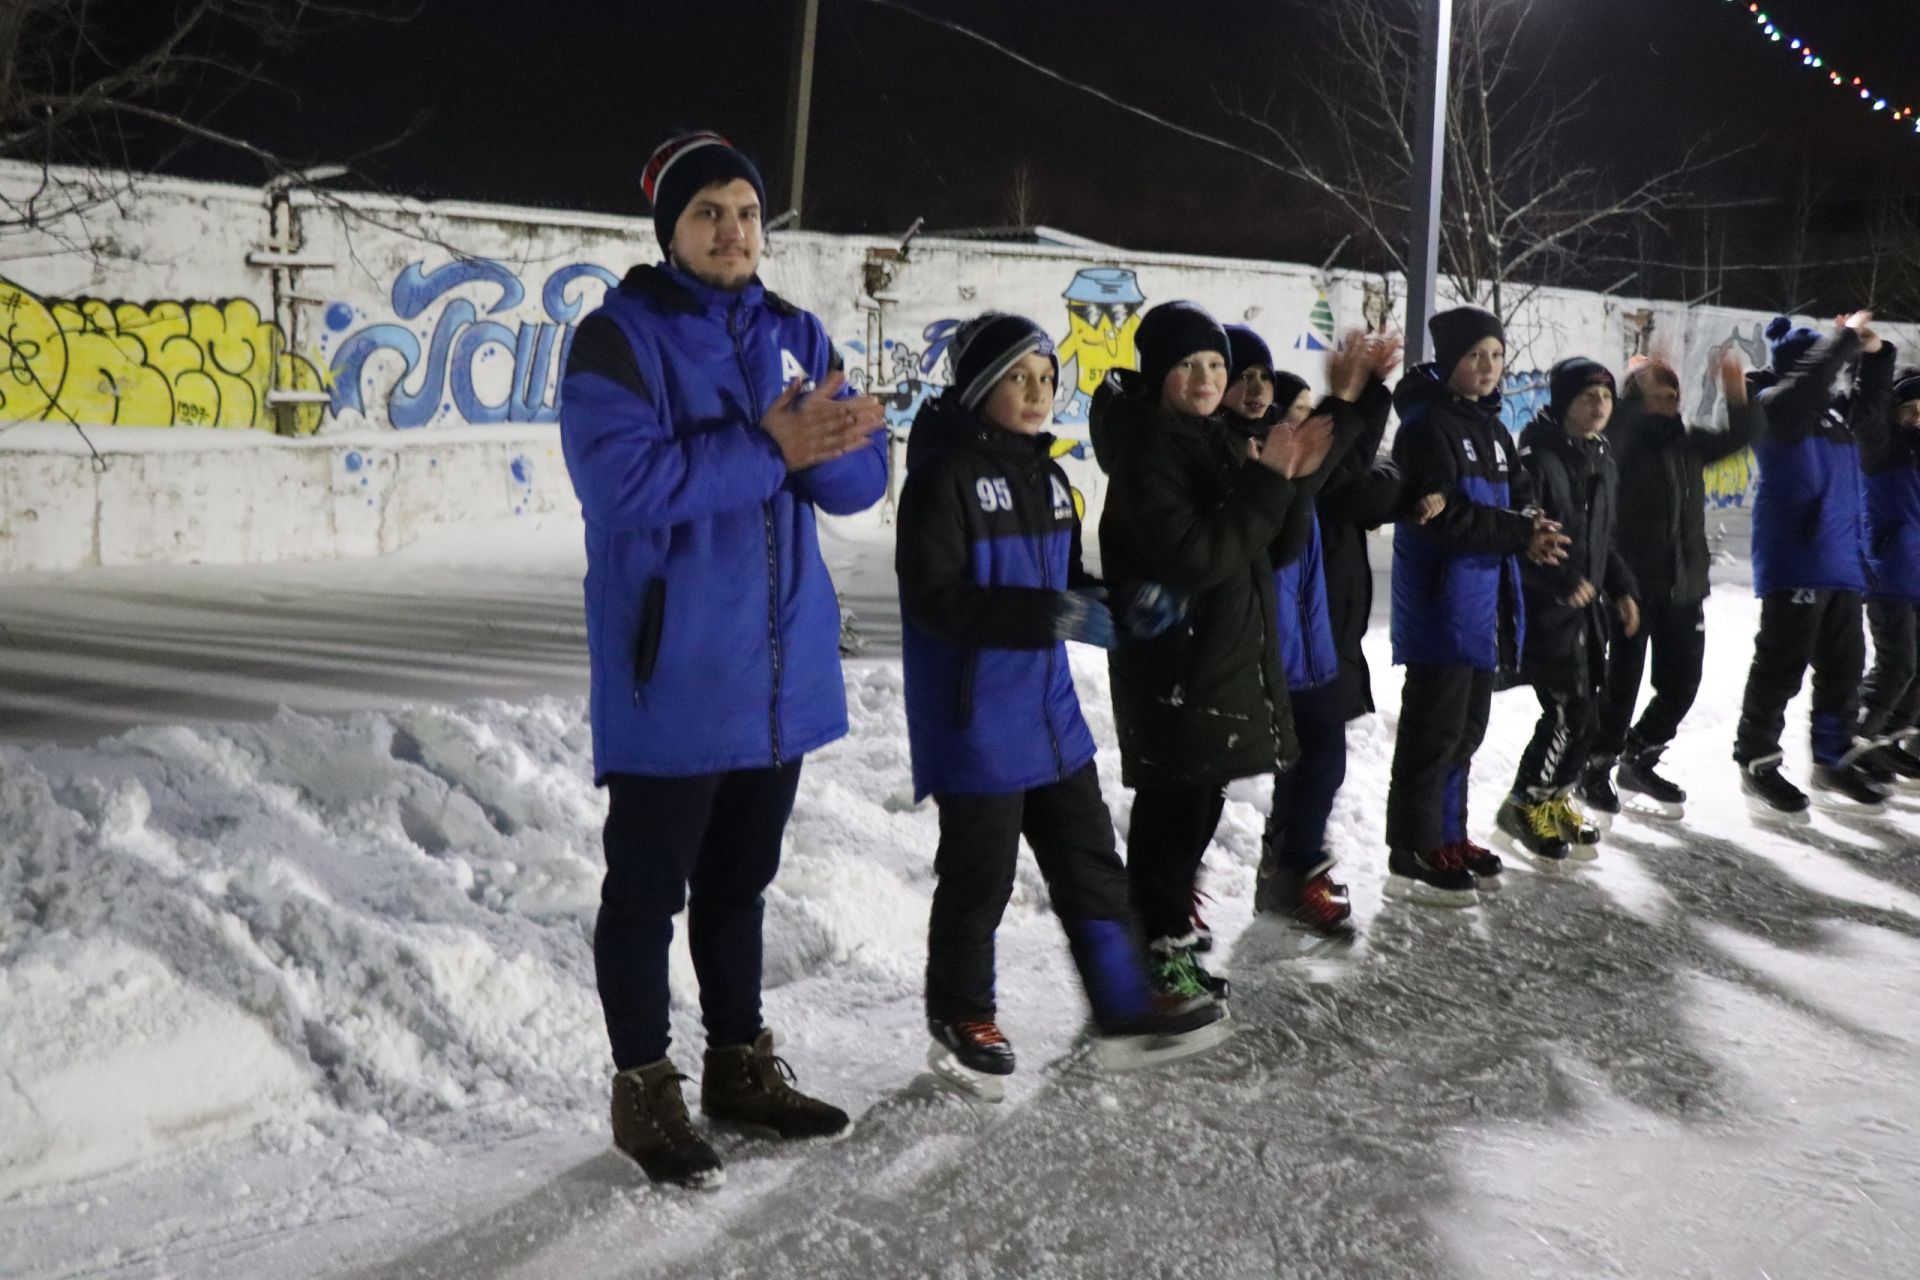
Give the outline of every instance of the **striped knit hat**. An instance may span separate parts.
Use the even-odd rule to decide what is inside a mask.
[[[767,206],[763,181],[755,165],[722,136],[711,131],[680,135],[662,144],[652,154],[642,174],[642,190],[652,207],[657,237],[663,251],[670,246],[677,221],[695,195],[708,186],[737,179],[749,181],[758,196],[764,214]]]
[[[1043,329],[1024,317],[991,311],[961,325],[955,333],[952,346],[953,386],[963,409],[975,413],[996,384],[1026,354],[1041,354],[1051,361],[1057,378],[1059,366],[1054,344]]]

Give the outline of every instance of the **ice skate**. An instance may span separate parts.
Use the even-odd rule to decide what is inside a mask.
[[[1640,815],[1671,821],[1684,817],[1685,791],[1656,772],[1655,768],[1663,747],[1625,754],[1619,763],[1617,785],[1622,808]]]
[[[1291,928],[1320,941],[1333,942],[1351,941],[1356,933],[1351,920],[1351,905],[1346,887],[1332,880],[1333,859],[1328,858],[1306,873],[1283,868],[1277,869],[1263,886],[1268,910]]]
[[[1808,797],[1780,773],[1778,755],[1743,766],[1741,773],[1741,784],[1750,816],[1760,822],[1788,825],[1803,825],[1812,821],[1808,809]]]
[[[1152,1068],[1199,1055],[1220,1045],[1232,1035],[1232,1026],[1226,1005],[1206,995],[1185,998],[1156,996],[1154,1008],[1144,1015],[1095,1029],[1091,1037],[1094,1063],[1109,1072],[1124,1072]]]
[[[1231,992],[1230,980],[1207,971],[1196,959],[1192,934],[1179,938],[1162,938],[1154,940],[1150,947],[1150,978],[1156,992],[1182,999],[1203,995],[1219,1000],[1225,1000]]]
[[[1450,846],[1461,863],[1474,877],[1476,890],[1483,893],[1500,891],[1504,884],[1504,863],[1498,855],[1467,837],[1454,842]]]
[[[1816,765],[1813,771],[1811,797],[1812,804],[1826,811],[1841,814],[1870,817],[1885,815],[1887,794],[1872,783],[1859,767],[1854,765]]]
[[[1561,835],[1568,845],[1568,858],[1574,862],[1588,862],[1596,859],[1602,835],[1601,829],[1573,804],[1569,794],[1561,793],[1549,802]]]
[[[1570,847],[1562,832],[1552,799],[1533,801],[1510,795],[1502,803],[1496,817],[1496,842],[1513,854],[1524,858],[1537,870],[1555,874],[1564,870],[1570,858]]]
[[[1614,818],[1622,811],[1622,801],[1613,781],[1614,758],[1609,756],[1595,756],[1588,761],[1578,785],[1577,794],[1590,820],[1603,832],[1611,829]]]
[[[1427,852],[1394,849],[1389,854],[1389,877],[1384,891],[1389,897],[1429,906],[1460,908],[1474,906],[1479,900],[1475,876],[1466,868],[1457,845],[1449,845]]]
[[[967,1021],[945,1022],[931,1018],[928,1024],[931,1037],[926,1059],[929,1068],[938,1083],[957,1092],[993,1103],[1004,1101],[1006,1077],[1015,1072],[1016,1060],[1012,1047],[993,1021]]]

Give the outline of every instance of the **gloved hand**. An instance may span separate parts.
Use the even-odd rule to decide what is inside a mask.
[[[1188,601],[1181,593],[1154,583],[1144,583],[1133,588],[1128,594],[1121,615],[1121,623],[1127,633],[1136,639],[1149,640],[1157,637],[1182,621],[1188,612]]]
[[[1076,641],[1108,649],[1117,647],[1118,639],[1113,616],[1101,598],[1105,593],[1094,590],[1066,591],[1056,598],[1053,608],[1053,634],[1058,639]]]

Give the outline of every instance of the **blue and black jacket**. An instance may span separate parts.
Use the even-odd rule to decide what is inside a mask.
[[[1401,422],[1392,451],[1407,493],[1444,493],[1446,509],[1424,526],[1404,518],[1395,526],[1391,633],[1394,662],[1464,666],[1513,675],[1516,671],[1525,628],[1518,559],[1532,538],[1532,485],[1517,463],[1513,441],[1501,418],[1499,392],[1474,402],[1452,392],[1435,364],[1411,368],[1394,393]]]
[[[885,434],[875,431],[866,449],[794,474],[759,423],[796,368],[819,381],[838,363],[821,322],[754,283],[739,291],[718,291],[671,267],[636,267],[581,325],[568,352],[561,410],[561,444],[586,520],[586,617],[591,664],[591,716],[597,781],[612,773],[687,776],[780,765],[841,736],[847,728],[837,600],[817,543],[814,509],[850,515],[877,502],[886,486]]]
[[[953,794],[1006,794],[1059,783],[1093,759],[1096,746],[1080,712],[1064,644],[1054,634],[1055,607],[1068,589],[1097,585],[1082,569],[1079,519],[1069,479],[1050,455],[1051,435],[1025,436],[990,425],[960,407],[951,390],[922,406],[909,435],[908,475],[898,503],[896,565],[901,593],[907,714],[916,798]]]
[[[1889,343],[1873,355],[1861,355],[1858,334],[1848,329],[1820,340],[1785,377],[1766,370],[1747,375],[1752,398],[1762,411],[1760,436],[1753,445],[1759,472],[1752,516],[1752,555],[1756,596],[1797,589],[1866,593],[1866,527],[1858,427],[1869,420],[1884,420],[1890,410],[1894,347]],[[1833,387],[1846,366],[1857,358],[1860,366],[1853,394],[1836,398]]]
[[[1900,428],[1890,396],[1887,411],[1874,419],[1860,419],[1862,464],[1865,475],[1869,598],[1880,601],[1920,604],[1920,428]]]

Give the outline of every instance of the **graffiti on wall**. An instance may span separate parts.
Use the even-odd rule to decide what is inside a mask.
[[[1706,417],[1722,412],[1723,400],[1718,371],[1721,358],[1730,351],[1740,355],[1750,368],[1765,368],[1770,358],[1770,349],[1764,337],[1763,326],[1755,322],[1748,333],[1736,325],[1725,339],[1707,348],[1704,364],[1696,374],[1699,390],[1696,417]],[[1707,468],[1703,476],[1709,503],[1715,508],[1744,507],[1758,477],[1754,456],[1751,450],[1744,450]]]
[[[320,391],[322,378],[312,362],[287,351],[283,333],[247,299],[126,301],[92,298],[46,299],[0,276],[0,421],[56,421],[81,425],[194,426],[274,430],[277,424],[267,396],[272,389]],[[291,410],[296,431],[306,435],[320,426],[320,406],[306,403]]]
[[[384,395],[388,420],[397,428],[420,427],[438,419],[476,424],[558,422],[560,374],[589,295],[618,283],[615,274],[593,263],[572,263],[552,271],[539,286],[540,319],[515,319],[512,314],[528,299],[528,288],[511,267],[492,259],[458,259],[427,271],[421,261],[408,264],[396,277],[389,293],[394,320],[373,321],[344,301],[331,304],[323,315],[332,413],[365,413],[370,366],[397,357],[401,371]]]

